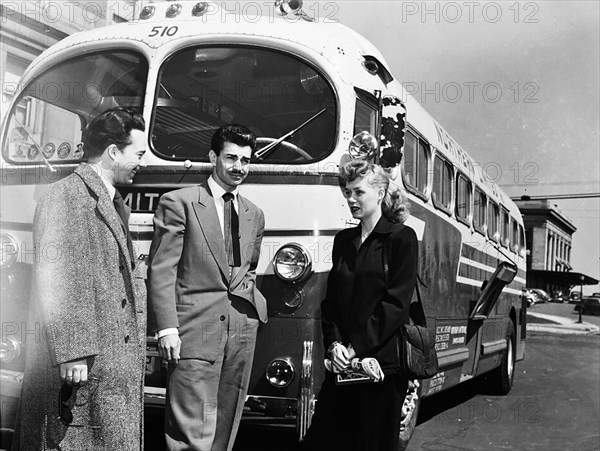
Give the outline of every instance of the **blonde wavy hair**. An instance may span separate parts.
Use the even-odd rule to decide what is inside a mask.
[[[404,223],[410,215],[408,201],[402,189],[397,185],[391,181],[388,175],[380,165],[374,164],[364,160],[356,159],[352,160],[340,167],[339,175],[342,185],[362,177],[367,177],[367,183],[372,187],[384,189],[385,194],[382,203],[382,212],[385,217],[391,221],[397,223]]]

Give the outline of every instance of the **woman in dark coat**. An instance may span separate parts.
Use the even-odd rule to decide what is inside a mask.
[[[387,175],[381,167],[361,160],[353,160],[341,168],[340,177],[345,185],[344,192],[353,217],[360,220],[360,225],[337,234],[334,240],[332,269],[329,275],[326,297],[322,304],[322,321],[326,358],[331,359],[333,373],[328,371],[319,396],[313,421],[304,441],[304,448],[312,450],[336,450],[397,451],[402,407],[409,381],[399,370],[398,332],[401,325],[409,322],[409,305],[416,285],[418,243],[415,231],[402,223],[409,215],[400,189],[391,186]],[[383,381],[342,386],[335,384],[335,373],[348,370],[351,359],[373,357],[377,359],[385,376]],[[384,250],[387,254],[388,272],[384,271]]]

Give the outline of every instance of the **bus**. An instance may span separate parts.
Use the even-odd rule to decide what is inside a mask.
[[[269,323],[261,325],[243,420],[251,424],[295,428],[300,441],[309,426],[324,373],[320,309],[331,264],[332,239],[339,230],[355,225],[339,186],[338,166],[353,158],[369,159],[385,167],[393,182],[405,189],[412,208],[408,223],[417,233],[420,248],[419,269],[427,324],[435,330],[439,371],[433,378],[409,384],[399,434],[404,448],[416,424],[420,400],[486,373],[490,388],[503,395],[511,391],[516,361],[524,359],[526,306],[521,294],[525,284],[525,240],[521,214],[511,199],[486,177],[485,171],[405,89],[393,76],[383,55],[365,38],[341,24],[311,18],[296,0],[277,0],[274,8],[280,16],[223,13],[217,4],[204,2],[157,2],[146,5],[134,21],[78,33],[57,42],[32,63],[23,76],[1,129],[1,255],[2,301],[1,386],[3,426],[11,427],[19,396],[28,341],[40,338],[40,326],[27,323],[32,268],[36,255],[32,241],[32,221],[37,200],[50,184],[72,172],[87,157],[80,144],[82,131],[92,117],[111,107],[130,107],[142,112],[147,124],[146,167],[139,172],[133,184],[119,188],[132,211],[130,227],[139,263],[145,264],[153,232],[152,217],[159,198],[165,192],[204,181],[212,170],[208,157],[211,135],[221,125],[235,121],[250,127],[258,136],[258,149],[241,192],[264,210],[266,225],[256,283],[268,302]],[[163,409],[165,396],[165,368],[159,357],[152,332],[148,334],[145,402],[148,409]]]

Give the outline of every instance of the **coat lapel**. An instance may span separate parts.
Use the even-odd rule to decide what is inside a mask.
[[[75,171],[88,187],[95,195],[97,199],[97,203],[96,207],[100,215],[115,237],[121,252],[131,268],[130,256],[127,245],[127,238],[119,216],[115,209],[112,201],[109,196],[107,189],[99,175],[85,163],[79,166]]]
[[[241,195],[238,195],[238,211],[240,240],[241,264],[240,270],[236,272],[231,282],[231,286],[234,287],[244,276],[250,263],[254,246],[254,241],[252,232],[254,223],[255,211],[250,210],[249,206],[245,200]]]
[[[193,204],[193,207],[207,244],[221,271],[227,280],[229,280],[229,267],[227,263],[227,258],[225,252],[225,245],[221,228],[218,218],[214,200],[206,182],[199,185],[199,195],[198,202]]]

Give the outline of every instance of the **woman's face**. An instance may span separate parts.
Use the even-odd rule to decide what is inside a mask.
[[[375,214],[381,210],[381,201],[383,198],[384,190],[368,183],[368,176],[364,176],[347,183],[344,189],[344,194],[346,198],[353,217],[362,220]]]

